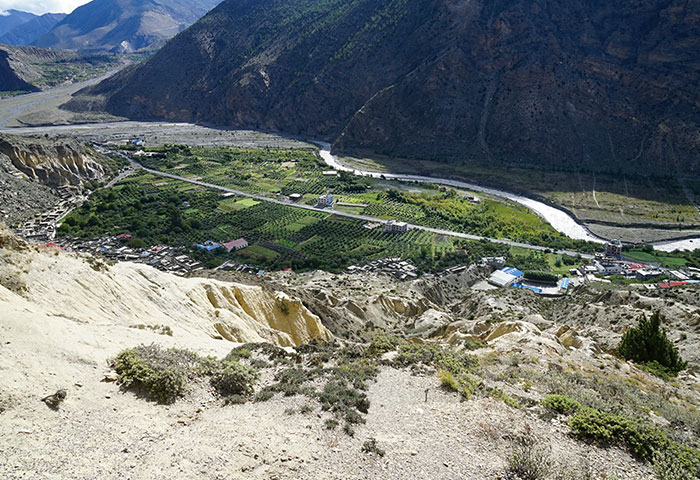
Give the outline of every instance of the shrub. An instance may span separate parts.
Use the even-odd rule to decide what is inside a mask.
[[[586,408],[579,411],[569,419],[568,423],[575,435],[581,438],[586,438],[597,442],[606,445],[614,444],[619,442],[624,444],[631,427],[630,421],[622,416],[605,413],[594,409]]]
[[[293,396],[302,393],[302,387],[304,383],[313,377],[303,368],[288,368],[277,373],[274,378],[278,382],[270,387],[274,392],[283,392],[285,396]]]
[[[506,460],[507,464],[506,469],[506,478],[510,479],[529,480],[538,480],[546,478],[552,470],[552,463],[548,449],[539,444],[531,434],[527,434],[516,438],[513,443],[511,451]]]
[[[652,467],[656,475],[659,480],[693,480],[699,478],[692,475],[679,463],[674,455],[667,451],[655,453],[652,462]]]
[[[324,424],[327,430],[334,430],[339,424],[338,420],[334,418],[329,418],[325,420]]]
[[[487,343],[477,339],[467,338],[464,342],[464,348],[468,350],[475,350],[486,347]]]
[[[653,372],[665,372],[670,375],[675,375],[687,366],[680,356],[677,349],[667,337],[665,332],[661,327],[661,316],[659,311],[655,311],[648,320],[644,314],[640,319],[638,326],[630,329],[624,334],[620,343],[617,348],[617,352],[624,358],[646,366]]]
[[[150,397],[162,403],[171,403],[178,397],[185,393],[187,381],[202,360],[196,353],[187,350],[171,348],[166,350],[157,345],[152,344],[147,346],[143,345],[123,351],[110,361],[110,366],[118,373],[120,383],[127,388],[134,386],[143,387]]]
[[[467,373],[470,369],[478,364],[478,360],[473,356],[436,345],[430,344],[404,344],[399,347],[398,354],[394,360],[394,364],[401,367],[410,366],[420,364],[431,366],[439,370],[444,370],[456,375]]]
[[[469,377],[467,374],[462,374],[457,376],[446,370],[440,370],[438,373],[441,384],[445,389],[457,392],[465,399],[469,399],[476,388],[473,381]]]
[[[258,378],[258,373],[253,369],[230,360],[221,362],[219,369],[215,371],[211,378],[211,384],[221,396],[240,395],[245,395],[253,393],[253,385]]]
[[[574,413],[583,407],[580,403],[564,395],[547,395],[542,401],[542,406],[559,414],[564,414],[566,415]]]
[[[380,457],[385,457],[385,451],[379,447],[377,443],[375,438],[372,437],[363,443],[362,452],[369,454],[374,454]]]
[[[369,408],[370,403],[368,398],[363,392],[350,387],[343,381],[339,379],[333,379],[326,383],[319,395],[319,400],[324,410],[330,410],[339,414],[343,414],[349,423],[364,423],[364,419],[356,412],[367,413]]]
[[[268,387],[266,387],[261,390],[255,394],[254,399],[255,402],[264,402],[270,400],[274,395],[274,391]]]
[[[662,431],[654,426],[637,423],[619,415],[610,414],[593,409],[583,408],[570,418],[568,423],[574,434],[582,438],[587,438],[605,444],[616,444],[626,446],[635,457],[648,461],[652,461],[662,453],[667,452],[675,458],[675,462],[691,475],[700,475],[700,451],[683,445],[671,439]]]
[[[380,356],[395,349],[405,341],[393,335],[385,334],[375,334],[373,337],[367,350],[368,354],[372,356]]]

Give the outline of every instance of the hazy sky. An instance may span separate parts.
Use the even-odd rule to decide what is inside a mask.
[[[36,14],[41,14],[49,12],[54,13],[69,13],[77,7],[90,1],[91,0],[0,0],[0,13],[9,9],[13,9],[30,12]]]

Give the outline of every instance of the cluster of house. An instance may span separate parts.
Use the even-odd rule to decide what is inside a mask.
[[[414,279],[418,277],[417,271],[417,267],[406,261],[398,257],[374,260],[362,266],[348,266],[345,272],[353,274],[373,272],[383,272],[393,276],[400,280]]]
[[[199,244],[194,244],[195,247],[206,251],[213,251],[221,248],[225,249],[227,253],[245,248],[249,245],[245,238],[238,238],[240,239],[231,240],[227,242],[221,243],[214,242],[210,240],[204,242]]]
[[[624,260],[622,256],[622,247],[620,242],[608,242],[605,247],[605,252],[596,254],[591,264],[569,270],[572,275],[578,275],[589,281],[596,280],[600,276],[620,275],[629,280],[635,280],[640,282],[659,281],[657,285],[647,285],[652,288],[667,288],[696,283],[700,283],[700,269],[689,267],[682,269],[670,269],[654,264],[646,264],[635,261]]]
[[[72,210],[82,203],[85,197],[79,195],[75,187],[69,186],[63,186],[57,188],[54,192],[59,196],[60,201],[50,210],[37,215],[23,224],[18,229],[18,233],[25,239],[38,242],[45,242],[52,241],[55,237],[58,222]]]
[[[179,275],[184,275],[190,272],[201,270],[205,268],[203,264],[186,255],[184,247],[174,247],[159,245],[147,248],[132,248],[125,244],[131,237],[128,233],[115,236],[103,237],[98,239],[86,241],[75,238],[66,238],[61,240],[60,244],[48,243],[43,246],[58,247],[67,251],[81,252],[88,253],[111,260],[128,261],[150,265],[157,269]]]

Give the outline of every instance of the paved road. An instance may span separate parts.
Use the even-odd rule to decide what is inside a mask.
[[[336,215],[371,222],[378,222],[383,223],[387,220],[371,216],[356,214],[285,201],[257,194],[250,193],[239,190],[208,183],[144,167],[129,156],[119,153],[129,160],[135,168],[139,168],[155,175],[189,183],[196,185],[262,201],[274,203],[290,207]],[[476,241],[482,240],[486,240],[494,243],[525,248],[533,250],[544,251],[548,249],[547,247],[533,245],[507,240],[491,238],[452,231],[428,227],[409,223],[409,228]],[[567,250],[561,250],[556,252],[574,256],[581,253]],[[593,256],[588,254],[580,254],[585,258],[593,258]]]

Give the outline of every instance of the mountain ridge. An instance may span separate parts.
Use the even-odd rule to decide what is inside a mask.
[[[68,15],[61,13],[46,13],[21,24],[6,32],[0,36],[0,43],[20,46],[29,44],[36,39],[47,32]]]
[[[576,1],[563,5],[546,2],[420,1],[388,0],[383,2],[353,1],[235,2],[228,0],[173,40],[148,61],[92,88],[89,93],[102,95],[105,101],[87,107],[137,119],[189,121],[240,128],[256,128],[326,139],[341,153],[502,165],[522,165],[558,169],[674,175],[679,171],[694,177],[700,175],[698,123],[700,98],[692,85],[700,70],[693,53],[700,44],[696,21],[700,14],[696,6],[673,0],[661,2],[618,0],[612,3]]]
[[[32,42],[34,46],[86,51],[100,51],[105,50],[124,53],[156,48],[199,18],[217,4],[219,0],[197,0],[193,2],[187,2],[183,0],[94,0],[77,8],[49,31]]]

